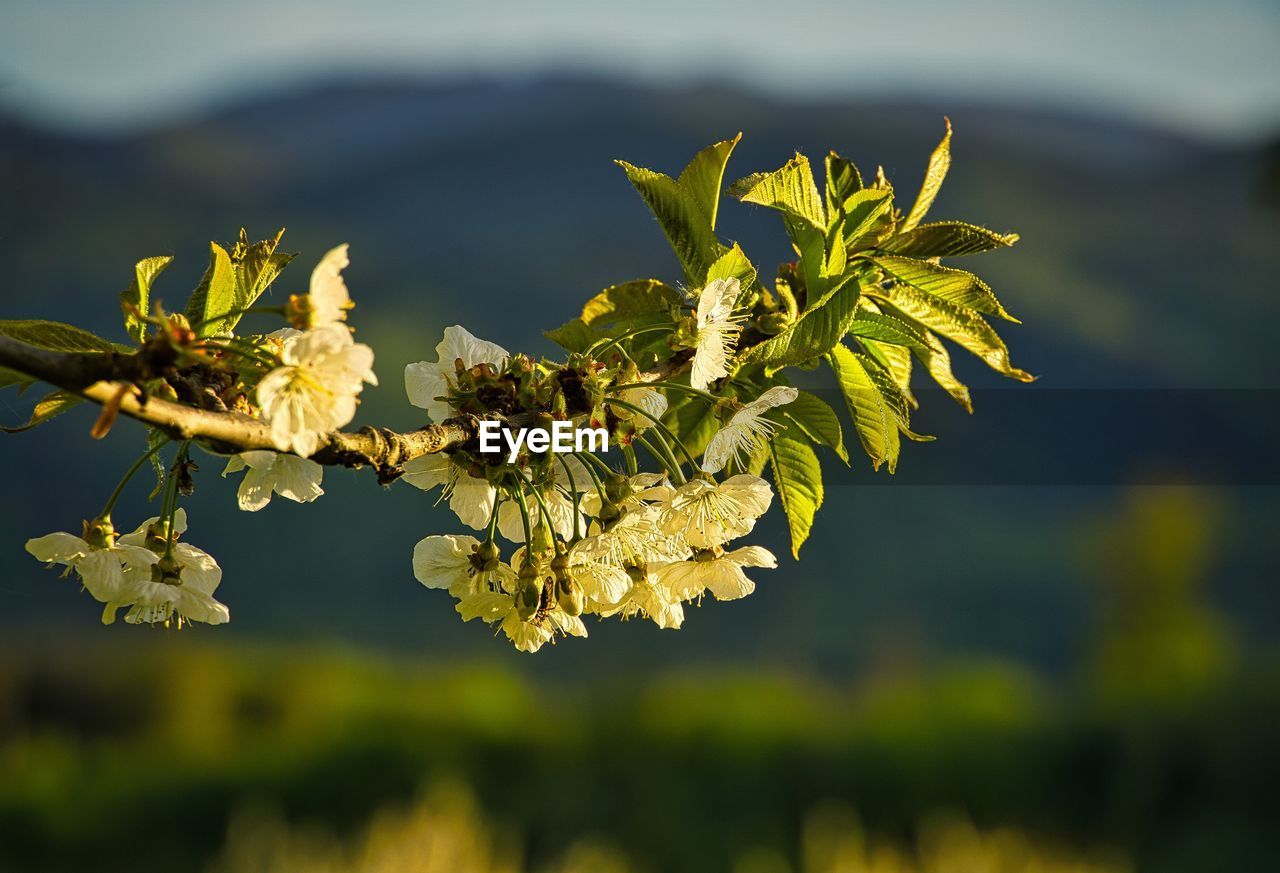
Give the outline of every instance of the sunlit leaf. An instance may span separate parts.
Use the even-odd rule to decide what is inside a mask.
[[[887,290],[888,297],[894,308],[938,334],[955,342],[980,358],[996,371],[1023,382],[1034,381],[1034,376],[1012,365],[1006,345],[984,319],[976,312],[922,292],[910,286],[896,285]]]
[[[915,227],[922,221],[935,200],[951,164],[950,144],[952,131],[950,119],[944,119],[946,127],[944,137],[931,155],[923,182],[915,203],[901,225],[901,229],[905,231]]]
[[[864,450],[870,458],[874,469],[878,470],[885,463],[891,473],[895,470],[900,448],[898,418],[895,410],[884,395],[868,370],[876,365],[865,356],[854,352],[843,345],[836,345],[827,356],[827,361],[835,375]]]
[[[1021,323],[1006,311],[987,284],[974,274],[961,270],[914,258],[889,256],[869,258],[885,274],[886,278],[911,286],[957,305],[994,315],[1015,323]]]
[[[687,190],[708,219],[710,227],[713,231],[717,221],[718,207],[726,164],[733,150],[743,136],[740,132],[734,138],[713,144],[699,152],[680,174],[677,182]]]
[[[843,442],[842,430],[838,416],[829,404],[810,392],[801,390],[794,401],[771,411],[768,417],[775,420],[787,420],[813,442],[826,446],[836,453],[846,464],[850,463]]]
[[[698,196],[677,181],[664,174],[638,167],[624,161],[616,161],[654,214],[681,263],[690,286],[698,287],[710,268],[724,251],[716,236],[710,219],[698,201]]]
[[[826,215],[822,197],[819,193],[807,158],[799,153],[778,170],[767,173],[757,173],[739,180],[730,186],[730,193],[745,202],[773,208],[802,221],[821,232],[826,229]]]
[[[656,279],[644,279],[624,283],[604,289],[584,305],[580,319],[586,325],[592,327],[610,324],[629,317],[667,311],[671,306],[683,303],[683,297],[677,290]]]
[[[236,279],[229,254],[221,245],[210,242],[210,262],[200,282],[187,303],[186,314],[198,336],[205,337],[216,335],[227,329],[227,320],[224,316],[236,308]]]
[[[946,221],[920,225],[908,231],[897,234],[883,242],[880,246],[885,252],[921,258],[959,256],[978,253],[1013,245],[1019,238],[1017,234],[1001,234],[975,225],[954,221]]]
[[[739,365],[764,364],[773,369],[792,364],[798,364],[823,355],[839,342],[847,332],[856,312],[860,289],[856,281],[847,276],[814,306],[802,313],[797,320],[780,333],[757,345],[746,350],[738,359]]]
[[[814,518],[824,499],[824,492],[819,459],[807,439],[801,434],[789,428],[777,434],[770,444],[770,459],[775,486],[787,519],[793,557],[798,558],[799,550],[809,536]]]
[[[10,433],[15,433],[31,429],[58,416],[83,402],[85,398],[73,393],[59,390],[50,393],[36,403],[29,419],[25,424],[15,427],[0,427],[0,430]]]
[[[172,256],[155,256],[136,262],[134,278],[130,286],[120,293],[120,297],[126,331],[133,341],[140,343],[146,339],[147,327],[144,317],[150,314],[150,296],[151,288],[157,276],[173,262]]]

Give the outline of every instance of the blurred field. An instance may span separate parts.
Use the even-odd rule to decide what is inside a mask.
[[[1272,727],[1280,717],[1280,664],[1260,667],[1157,703],[1106,702],[1087,692],[1054,692],[1021,670],[1001,664],[958,665],[932,676],[886,677],[853,687],[794,676],[687,671],[587,689],[526,681],[499,667],[395,663],[330,652],[222,649],[188,638],[119,651],[67,648],[40,660],[8,651],[0,691],[0,870],[190,870],[219,857],[233,820],[231,851],[244,850],[245,828],[277,820],[332,836],[360,852],[359,831],[375,813],[374,834],[401,828],[409,841],[424,826],[413,811],[388,826],[384,817],[438,779],[462,779],[514,844],[466,837],[493,857],[475,865],[550,864],[586,839],[613,845],[637,870],[724,871],[749,854],[760,871],[797,863],[805,817],[827,800],[857,809],[873,839],[908,840],[918,820],[948,809],[985,827],[1015,827],[1033,842],[1128,855],[1140,870],[1262,869],[1277,853],[1275,784],[1280,768]],[[467,804],[447,803],[443,827],[466,815]]]

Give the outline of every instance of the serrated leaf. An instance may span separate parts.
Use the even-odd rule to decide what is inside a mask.
[[[895,235],[882,243],[880,247],[886,252],[920,258],[959,256],[974,254],[1012,245],[1019,239],[1017,234],[1002,234],[968,223],[953,221],[945,221],[920,225],[912,229]]]
[[[628,178],[654,214],[681,263],[690,287],[698,287],[708,270],[724,251],[714,232],[710,219],[698,203],[698,197],[677,181],[665,175],[620,160],[615,162],[624,170]]]
[[[718,206],[726,164],[733,150],[741,139],[743,134],[739,133],[734,138],[716,143],[700,151],[685,168],[676,181],[687,190],[708,219],[710,227],[713,231],[717,222]]]
[[[231,250],[231,259],[235,280],[235,298],[233,310],[242,310],[252,306],[279,276],[286,266],[296,257],[296,253],[280,252],[278,246],[285,230],[280,230],[274,238],[249,243],[246,232],[242,228],[239,241]],[[223,319],[224,330],[233,329],[242,317],[242,313]]]
[[[721,256],[709,269],[706,276],[706,283],[719,279],[725,279],[734,278],[738,279],[744,297],[756,282],[757,270],[747,258],[739,245],[735,243],[732,247]]]
[[[583,323],[591,328],[613,323],[625,318],[667,311],[671,306],[681,304],[684,298],[677,290],[656,279],[644,279],[631,281],[608,287],[596,295],[584,305],[580,318]]]
[[[926,346],[926,341],[922,332],[909,321],[867,309],[860,308],[850,326],[848,334],[854,337],[877,340],[884,343],[911,348]]]
[[[912,350],[915,355],[936,383],[970,413],[974,412],[970,392],[966,385],[957,378],[952,371],[949,352],[940,339],[931,333],[926,334],[928,342],[925,350]]]
[[[112,352],[124,350],[125,348],[77,327],[64,323],[40,320],[0,320],[0,334],[41,349],[62,352]]]
[[[139,343],[145,340],[148,324],[142,319],[150,313],[150,296],[151,288],[157,276],[173,262],[173,256],[157,256],[138,261],[135,266],[134,279],[129,287],[120,293],[120,297],[126,331],[131,339]]]
[[[978,313],[904,285],[895,285],[888,290],[889,300],[896,309],[938,334],[955,342],[980,358],[994,370],[1022,382],[1034,381],[1034,376],[1013,366],[1005,343]]]
[[[867,188],[857,192],[846,199],[843,208],[845,214],[843,234],[847,253],[851,255],[879,244],[893,230],[893,194],[892,189]]]
[[[809,536],[814,518],[824,499],[824,492],[819,459],[805,437],[788,428],[777,434],[770,443],[770,459],[775,485],[788,522],[793,557],[797,559],[800,548]]]
[[[1006,311],[987,284],[977,276],[966,271],[915,258],[891,256],[879,256],[868,259],[884,272],[886,278],[911,286],[957,305],[994,315],[1015,323],[1021,323]]]
[[[200,282],[188,301],[185,313],[199,337],[209,337],[225,331],[227,319],[223,316],[237,308],[236,279],[230,256],[226,250],[215,242],[210,242],[210,262]]]
[[[843,205],[848,198],[863,188],[861,176],[855,165],[850,161],[841,157],[832,150],[825,158],[826,180],[825,192],[829,225],[834,222]]]
[[[738,359],[738,365],[763,364],[774,369],[820,357],[836,345],[847,332],[857,310],[860,287],[851,276],[846,276],[814,306],[804,312],[787,329],[763,342],[746,350]]]
[[[918,408],[918,402],[911,389],[910,384],[912,371],[913,347],[885,343],[861,337],[858,341],[887,369],[903,396],[912,408]],[[928,348],[928,336],[924,347]]]
[[[843,345],[837,345],[827,356],[827,361],[835,375],[864,450],[870,458],[874,469],[878,471],[882,463],[887,465],[890,473],[895,471],[900,447],[898,419],[895,411],[878,386],[868,369],[875,366],[867,357],[854,352]]]
[[[804,222],[821,232],[826,229],[826,216],[822,198],[819,193],[807,158],[797,152],[794,157],[778,170],[767,173],[757,173],[739,180],[730,186],[730,193],[744,202],[763,206],[781,211],[785,214]]]
[[[59,390],[50,393],[36,403],[29,419],[25,424],[15,427],[0,427],[2,431],[9,433],[15,433],[29,430],[58,416],[83,402],[85,398],[69,392]]]
[[[931,155],[921,187],[914,205],[902,223],[901,229],[905,231],[917,226],[923,219],[932,205],[951,165],[950,143],[952,134],[952,127],[949,119],[944,118],[946,130],[943,138]]]
[[[800,390],[793,402],[772,411],[768,417],[774,420],[785,419],[813,442],[830,448],[847,466],[849,459],[843,441],[842,430],[838,416],[829,404],[810,392]]]
[[[857,355],[868,376],[892,411],[901,434],[916,442],[929,442],[934,440],[935,436],[918,434],[910,428],[910,412],[912,404],[899,387],[886,367],[869,355]],[[890,473],[895,469],[891,464]]]

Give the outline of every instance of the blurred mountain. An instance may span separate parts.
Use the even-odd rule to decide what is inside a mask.
[[[564,321],[588,294],[617,281],[653,274],[674,281],[678,269],[656,226],[611,159],[674,172],[702,145],[744,131],[730,177],[779,166],[796,148],[816,159],[833,147],[871,173],[880,162],[900,190],[914,191],[948,114],[955,125],[954,169],[932,212],[1023,234],[1016,249],[972,262],[1024,323],[1006,331],[1016,363],[1044,377],[1036,386],[1010,388],[970,359],[957,367],[978,389],[978,413],[972,420],[939,395],[927,393],[918,423],[940,442],[907,448],[895,488],[863,467],[831,473],[826,507],[801,565],[786,563],[748,602],[697,609],[680,635],[603,625],[590,645],[564,645],[543,663],[635,669],[633,656],[811,661],[839,670],[958,651],[1009,654],[1058,672],[1073,661],[1088,620],[1087,591],[1072,555],[1078,527],[1111,507],[1120,488],[1132,482],[1187,481],[1227,486],[1280,484],[1270,453],[1277,427],[1278,218],[1265,193],[1274,183],[1274,155],[1263,149],[1225,149],[1170,131],[1029,107],[826,100],[795,104],[712,84],[674,90],[570,77],[523,81],[340,80],[300,91],[254,95],[198,118],[108,141],[31,128],[16,118],[0,122],[0,251],[7,273],[1,316],[69,319],[119,337],[117,297],[138,258],[167,252],[179,256],[155,293],[177,307],[204,269],[208,238],[231,239],[242,224],[261,237],[287,224],[286,244],[307,264],[337,241],[351,242],[355,326],[378,349],[383,388],[368,395],[362,420],[408,427],[419,421],[398,390],[403,363],[431,357],[441,328],[457,322],[510,348],[552,353],[539,331]],[[375,496],[372,482],[340,471],[328,473],[329,496],[307,510],[272,505],[261,517],[226,513],[232,485],[215,482],[209,458],[192,537],[222,558],[237,632],[328,636],[419,649],[499,650],[478,627],[458,625],[444,600],[413,585],[407,558],[415,538],[457,526],[405,485]],[[92,628],[93,606],[49,578],[17,546],[26,536],[77,526],[66,492],[88,494],[75,511],[90,515],[139,439],[124,425],[103,445],[84,445],[85,411],[36,434],[6,438],[5,545],[0,544],[0,624],[117,634]],[[1242,490],[1211,593],[1253,633],[1271,635],[1280,619],[1267,587],[1280,560],[1261,520],[1276,508],[1273,488]],[[728,204],[719,228],[767,272],[791,255],[772,213]],[[309,270],[299,265],[277,285],[276,297],[304,287]],[[9,394],[0,397],[0,418],[17,421],[24,405]],[[776,521],[766,543],[784,552]]]

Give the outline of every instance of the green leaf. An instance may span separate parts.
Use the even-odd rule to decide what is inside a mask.
[[[962,406],[969,414],[973,412],[972,399],[968,388],[952,372],[949,352],[940,339],[931,333],[926,333],[928,344],[925,350],[912,349],[914,354],[937,384]]]
[[[887,368],[870,356],[866,355],[858,355],[868,376],[892,411],[894,415],[899,431],[913,441],[928,442],[935,440],[934,436],[915,433],[910,427],[910,418],[911,402],[900,388]],[[893,472],[894,467],[892,463],[889,472]]]
[[[880,256],[868,259],[884,272],[886,277],[961,306],[997,316],[1015,323],[1021,323],[1006,311],[987,284],[973,273],[914,258],[887,256]]]
[[[998,372],[1022,382],[1034,381],[1034,376],[1012,365],[1007,347],[982,316],[973,311],[920,291],[910,286],[897,285],[888,290],[890,301],[895,308],[936,333],[953,341],[977,356]]]
[[[609,287],[596,295],[584,305],[580,319],[586,326],[595,327],[610,324],[624,318],[667,311],[671,306],[683,303],[683,297],[677,290],[656,279],[633,280]]]
[[[186,315],[199,337],[207,337],[223,332],[227,327],[227,319],[222,317],[237,308],[236,277],[229,254],[221,245],[210,242],[210,262],[199,284],[186,305]]]
[[[0,388],[5,388],[15,384],[23,387],[20,390],[37,381],[31,377],[11,369],[0,367]]]
[[[775,485],[788,522],[793,557],[798,559],[799,550],[809,535],[816,512],[824,501],[824,492],[819,459],[805,437],[790,428],[776,435],[770,444],[770,459]]]
[[[671,406],[664,417],[664,422],[677,436],[695,458],[701,455],[710,440],[719,429],[720,424],[711,405],[700,397],[685,395]]]
[[[45,350],[63,352],[114,352],[128,349],[81,329],[64,323],[38,320],[9,320],[0,322],[0,334]]]
[[[876,365],[866,356],[854,352],[843,345],[836,345],[827,356],[827,361],[835,375],[864,450],[870,458],[876,471],[886,462],[890,473],[895,472],[900,446],[897,414],[870,372]]]
[[[787,215],[807,223],[821,232],[826,229],[826,216],[822,198],[819,193],[807,158],[797,152],[795,156],[778,170],[767,173],[757,173],[739,180],[730,187],[730,193],[745,202],[776,209]]]
[[[173,256],[158,256],[144,259],[136,263],[134,279],[128,289],[122,291],[120,296],[126,331],[133,341],[140,343],[146,339],[147,323],[142,319],[150,313],[150,290],[157,276],[173,262]]]
[[[902,395],[912,408],[917,408],[919,404],[912,391],[910,385],[912,371],[913,347],[880,342],[863,337],[858,340],[889,372]],[[926,342],[923,349],[928,350],[928,340],[930,335],[924,332]]]
[[[557,328],[544,331],[543,335],[567,351],[573,353],[583,353],[593,344],[605,336],[604,332],[594,330],[586,325],[581,318],[575,318]]]
[[[944,118],[946,130],[943,138],[931,155],[923,182],[914,204],[901,226],[902,231],[910,230],[919,224],[932,205],[951,165],[950,143],[952,134],[952,127],[949,119]]]
[[[850,462],[843,442],[842,429],[837,415],[830,405],[812,393],[801,390],[794,401],[783,407],[773,410],[768,417],[776,420],[780,417],[788,421],[813,442],[823,445],[834,451],[846,465]]]
[[[853,163],[841,157],[832,150],[825,158],[826,180],[825,190],[828,219],[828,223],[834,223],[846,200],[863,188],[861,175]]]
[[[739,245],[735,243],[732,248],[725,252],[710,268],[706,276],[706,283],[719,279],[737,278],[743,293],[745,296],[755,283],[757,276],[756,269],[747,258]]]
[[[911,348],[923,347],[927,344],[923,333],[910,321],[863,308],[859,310],[849,329],[848,334],[854,337],[877,340],[884,343]]]
[[[59,390],[47,395],[35,404],[29,420],[23,425],[15,427],[0,427],[2,431],[9,433],[15,433],[31,429],[58,416],[83,402],[84,398],[73,393]]]
[[[847,252],[851,255],[879,244],[893,229],[893,189],[867,188],[855,193],[845,200],[843,207],[845,215],[843,235]]]
[[[717,222],[718,206],[725,168],[730,155],[743,136],[740,132],[732,139],[716,143],[699,152],[681,173],[677,181],[691,195],[708,219],[710,227],[713,231]]]
[[[1013,245],[1019,238],[1017,234],[1001,234],[975,225],[954,221],[945,221],[920,225],[887,240],[880,246],[885,252],[922,258],[957,256],[979,253]]]
[[[232,248],[230,256],[235,279],[235,297],[233,309],[238,311],[251,307],[278,277],[286,266],[296,257],[296,253],[278,252],[278,246],[285,230],[280,230],[274,238],[250,243],[246,232],[242,227],[239,240]],[[233,329],[242,317],[242,312],[222,320],[224,330]]]
[[[615,162],[624,169],[628,178],[654,214],[678,257],[684,270],[686,279],[691,286],[699,286],[709,269],[722,254],[723,249],[714,232],[711,221],[699,202],[699,196],[668,176],[620,160]]]
[[[764,364],[773,369],[804,362],[827,353],[846,333],[856,313],[860,287],[852,276],[845,276],[834,288],[783,331],[763,342],[746,350],[738,359],[738,365]]]

